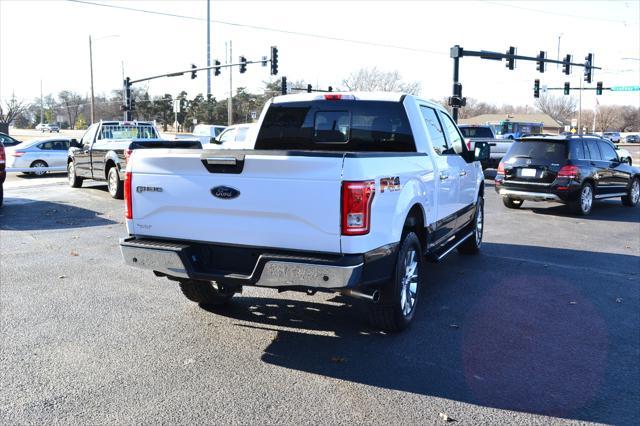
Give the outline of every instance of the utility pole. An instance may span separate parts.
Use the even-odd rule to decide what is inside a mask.
[[[581,134],[582,132],[581,114],[582,110],[582,90],[583,80],[581,76],[580,81],[580,87],[579,102],[579,106],[578,125],[578,133]]]
[[[42,81],[41,79],[40,86],[41,91],[40,89],[41,94],[40,98],[41,102],[40,115],[40,123],[43,123],[44,117],[44,111],[43,96]]]
[[[210,36],[210,28],[211,24],[210,15],[210,0],[207,0],[207,67],[211,67],[211,57]],[[211,71],[209,68],[207,71],[207,99],[209,99],[211,94]]]
[[[91,124],[93,124],[95,120],[95,111],[94,84],[93,75],[92,52],[92,39],[90,34],[89,36],[89,42],[90,64],[90,74],[91,96]]]
[[[232,102],[233,90],[232,79],[233,71],[232,67],[229,67],[229,86],[228,109],[228,124],[229,126],[233,124],[233,109]],[[229,49],[228,64],[233,63],[232,58],[232,42],[230,39],[229,44]]]

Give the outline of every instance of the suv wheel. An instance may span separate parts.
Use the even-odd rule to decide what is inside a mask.
[[[109,169],[108,173],[108,177],[107,181],[109,194],[110,194],[112,198],[117,199],[123,199],[123,190],[124,186],[122,181],[120,180],[117,168],[114,166]]]
[[[585,216],[590,214],[593,206],[594,197],[593,190],[593,186],[589,183],[587,183],[582,186],[577,202],[574,202],[572,206],[575,213]]]
[[[381,288],[380,302],[370,305],[370,321],[374,327],[388,331],[401,331],[409,325],[415,315],[421,281],[423,277],[423,257],[420,242],[415,232],[409,232],[401,242],[392,279]]]
[[[205,305],[212,306],[220,306],[228,303],[235,293],[235,289],[221,287],[209,281],[195,280],[185,280],[180,282],[180,287],[185,297],[194,302]]]
[[[628,194],[622,197],[622,201],[623,205],[630,207],[636,206],[640,200],[640,179],[634,178],[628,190]]]
[[[519,200],[511,198],[507,196],[506,196],[502,198],[502,199],[504,206],[511,209],[519,209],[523,204],[523,200]]]
[[[81,187],[83,182],[83,178],[77,176],[75,170],[75,166],[73,161],[69,161],[67,168],[68,176],[68,183],[70,187],[77,188]]]

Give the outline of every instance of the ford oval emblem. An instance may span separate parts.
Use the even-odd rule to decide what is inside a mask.
[[[226,186],[218,186],[211,189],[212,195],[218,198],[223,199],[232,199],[236,198],[240,195],[240,191],[234,188]]]

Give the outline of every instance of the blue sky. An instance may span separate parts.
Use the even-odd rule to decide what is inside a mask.
[[[232,40],[234,61],[241,54],[255,60],[268,53],[270,45],[278,45],[280,52],[280,73],[292,80],[304,80],[314,85],[339,87],[343,78],[360,67],[377,67],[383,70],[398,70],[406,80],[421,81],[423,97],[439,98],[449,95],[451,88],[452,62],[448,55],[450,46],[459,44],[468,49],[505,51],[510,45],[518,47],[518,53],[533,56],[543,49],[555,59],[560,36],[560,55],[571,54],[580,62],[588,52],[594,52],[596,64],[606,69],[595,74],[595,81],[604,81],[605,86],[640,84],[640,1],[451,1],[447,2],[333,1],[314,2],[308,1],[212,1],[212,49],[212,60],[218,58],[224,63],[226,41]],[[45,93],[69,89],[89,94],[88,36],[94,36],[94,75],[96,93],[120,88],[123,66],[126,75],[135,78],[206,64],[206,1],[112,1],[98,0],[90,2],[184,16],[194,19],[165,16],[66,1],[36,1],[0,0],[0,98],[5,99],[14,91],[19,98],[30,99],[39,95],[41,78]],[[535,63],[518,63],[515,71],[507,71],[503,62],[485,61],[475,58],[464,58],[460,69],[465,95],[496,104],[533,104],[532,87],[535,78],[550,86],[561,86],[565,80],[577,87],[583,76],[580,69],[567,76],[551,65],[545,75],[535,72]],[[200,73],[194,81],[187,76],[153,81],[147,88],[153,94],[188,92],[190,96],[206,91],[206,74]],[[233,84],[257,91],[269,77],[269,69],[254,65],[243,76],[234,71]],[[607,93],[599,98],[601,104],[631,104],[640,106],[640,92],[630,93]],[[213,95],[226,98],[229,88],[227,72],[213,79]],[[594,92],[585,92],[582,104],[588,107],[595,102]],[[276,29],[282,32],[225,24],[218,21]],[[324,37],[363,41],[369,44],[332,40]],[[321,37],[302,36],[294,32],[313,34]]]

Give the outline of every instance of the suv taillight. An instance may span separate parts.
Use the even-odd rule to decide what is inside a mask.
[[[564,165],[558,172],[557,177],[559,178],[563,178],[576,179],[579,174],[579,169],[577,166],[571,165]]]
[[[132,172],[128,171],[125,174],[124,187],[125,209],[125,219],[133,219],[132,208]]]
[[[4,146],[3,147],[1,143],[0,145],[0,164],[4,164],[6,160],[6,158]]]
[[[505,174],[504,163],[502,162],[500,162],[498,166],[497,173],[500,174]]]
[[[375,193],[375,181],[371,180],[369,181],[346,181],[342,183],[342,214],[341,229],[342,235],[363,235],[368,233],[370,229],[371,210],[371,206]]]

